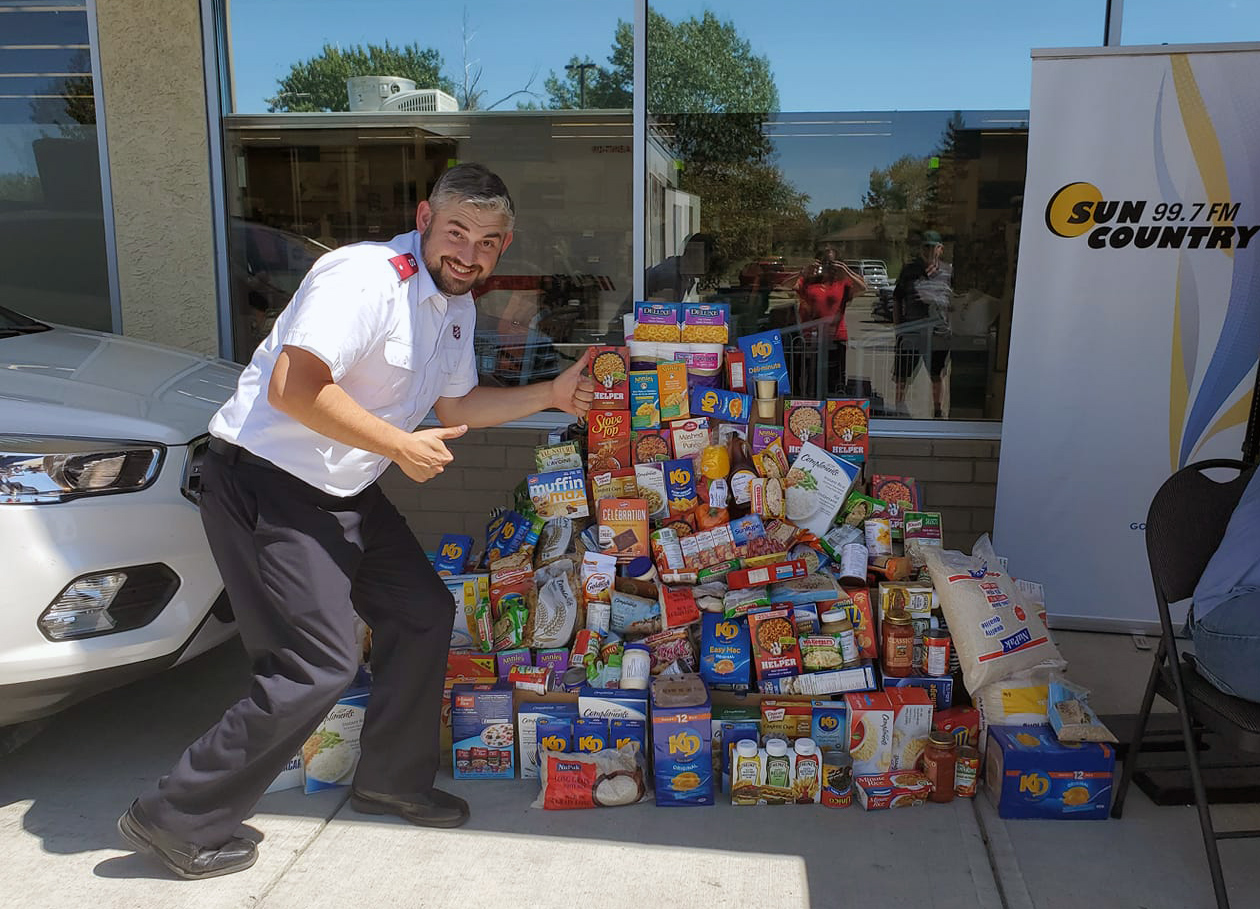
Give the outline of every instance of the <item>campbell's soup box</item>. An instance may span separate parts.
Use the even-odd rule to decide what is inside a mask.
[[[1104,819],[1109,815],[1115,759],[1115,746],[1103,743],[1060,743],[1051,725],[1032,726],[989,726],[985,760],[984,777],[989,796],[1001,818]]]
[[[882,692],[845,693],[844,698],[848,716],[848,748],[853,761],[854,776],[886,773],[892,767],[894,707],[887,695]]]
[[[651,689],[652,715],[652,741],[655,771],[656,806],[702,806],[714,804],[714,782],[711,747],[712,726],[711,709],[708,692],[698,674],[686,674],[674,676],[659,676],[653,680]]]

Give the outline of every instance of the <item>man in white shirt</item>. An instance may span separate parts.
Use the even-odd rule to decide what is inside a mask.
[[[392,461],[417,483],[431,479],[456,457],[446,445],[473,427],[497,425],[553,407],[579,417],[590,408],[593,391],[584,357],[553,380],[513,389],[479,386],[473,353],[475,310],[470,291],[489,277],[512,240],[514,207],[503,181],[481,165],[463,164],[445,172],[416,213],[416,230],[384,243],[358,243],[327,254],[317,261],[240,378],[237,390],[211,421],[212,442],[202,472],[202,519],[255,671],[251,690],[119,819],[122,835],[184,879],[218,876],[247,868],[257,859],[254,843],[233,834],[261,795],[354,679],[359,661],[353,618],[356,611],[372,629],[373,689],[361,730],[361,755],[353,776],[351,804],[359,812],[397,815],[422,826],[454,827],[468,820],[465,801],[435,788],[442,689],[455,604],[407,526],[375,482]],[[412,431],[432,409],[442,427]]]

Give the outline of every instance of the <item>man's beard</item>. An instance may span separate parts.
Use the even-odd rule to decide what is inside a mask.
[[[438,290],[448,296],[456,296],[466,294],[474,288],[484,284],[491,274],[475,265],[473,274],[466,278],[457,277],[443,269],[443,260],[463,265],[450,257],[431,256],[429,252],[430,227],[422,235],[422,259]]]

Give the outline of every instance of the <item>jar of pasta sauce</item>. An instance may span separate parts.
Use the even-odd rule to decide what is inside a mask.
[[[931,802],[949,802],[955,798],[955,777],[957,757],[957,748],[955,740],[949,733],[934,730],[929,736],[927,745],[921,757],[923,772],[931,782],[932,790],[928,797]]]
[[[884,675],[894,677],[906,677],[911,675],[913,670],[913,648],[915,635],[909,614],[901,609],[893,609],[883,618],[881,636],[881,667]]]
[[[962,746],[957,749],[957,754],[955,776],[955,791],[957,796],[961,798],[973,798],[976,794],[977,780],[979,771],[980,757],[978,749],[968,746]]]

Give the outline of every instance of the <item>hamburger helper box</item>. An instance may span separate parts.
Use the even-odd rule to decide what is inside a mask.
[[[653,680],[651,688],[652,742],[655,772],[655,797],[657,807],[714,805],[714,779],[711,748],[711,708],[708,692],[698,675],[686,674],[674,676],[659,676]]]
[[[451,723],[455,779],[512,779],[515,775],[514,749],[515,733],[513,722],[513,686],[504,680],[493,683],[455,683],[451,693]]]
[[[615,410],[629,410],[629,351],[627,347],[593,347],[590,352],[589,371],[595,385],[592,404],[592,409]]]
[[[1050,725],[1032,726],[989,726],[984,775],[988,796],[1002,818],[1103,819],[1108,817],[1112,792],[1115,751],[1112,745],[1101,743],[1060,743]]]

